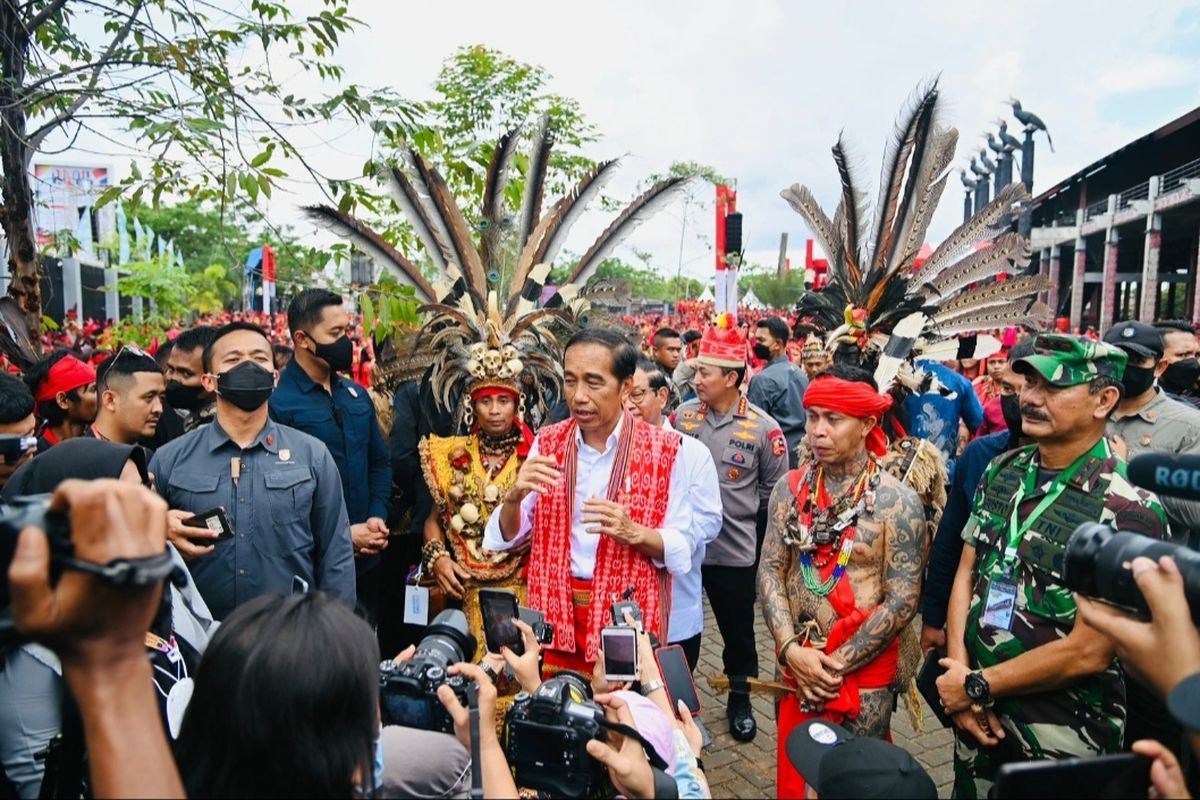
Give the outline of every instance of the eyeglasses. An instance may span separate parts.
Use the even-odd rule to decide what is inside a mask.
[[[651,391],[644,389],[638,388],[630,391],[629,398],[636,403],[641,403]]]

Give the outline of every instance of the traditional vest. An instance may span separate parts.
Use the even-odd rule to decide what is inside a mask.
[[[574,472],[577,465],[576,422],[570,420],[542,428],[538,435],[539,454],[560,457],[564,476],[552,490],[538,499],[534,512],[528,582],[531,607],[544,612],[555,628],[554,649],[576,653],[570,573],[570,541],[575,487]],[[608,499],[623,505],[634,522],[656,530],[663,525],[669,497],[670,476],[681,439],[678,433],[654,427],[625,414],[609,484]],[[599,632],[609,618],[611,602],[632,587],[647,627],[662,639],[666,631],[667,608],[670,596],[670,579],[664,570],[660,573],[648,557],[633,548],[602,535],[597,548],[585,654],[589,661],[597,657]]]
[[[483,529],[489,516],[514,483],[522,460],[515,451],[498,472],[490,477],[483,466],[476,437],[445,437],[431,436],[420,441],[418,448],[424,477],[439,511],[439,520],[455,561],[474,578],[483,581],[503,579],[513,575],[521,565],[526,546],[503,552],[485,551],[482,546]]]

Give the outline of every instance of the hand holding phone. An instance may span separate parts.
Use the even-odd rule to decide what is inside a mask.
[[[601,647],[604,657],[604,678],[610,682],[638,681],[638,651],[637,630],[627,626],[607,626],[601,630]]]
[[[679,703],[683,702],[692,717],[698,716],[701,709],[698,693],[682,647],[678,645],[666,645],[655,650],[655,657],[673,707],[677,709]]]
[[[525,651],[522,633],[515,623],[519,616],[517,597],[513,592],[494,589],[480,589],[479,594],[480,609],[482,617],[487,651],[499,655],[504,647],[508,647],[517,656],[523,655]]]

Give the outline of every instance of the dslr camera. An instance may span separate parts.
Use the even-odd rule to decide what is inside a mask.
[[[449,685],[463,705],[467,705],[467,687],[470,681],[461,675],[448,675],[448,667],[465,660],[476,651],[476,642],[469,630],[465,615],[460,610],[448,609],[435,616],[412,659],[399,663],[385,659],[380,666],[380,705],[383,724],[400,726],[453,734],[453,721],[437,697],[437,690],[442,685]]]
[[[0,434],[0,457],[5,465],[13,465],[28,452],[37,448],[38,440],[36,436],[23,436],[15,434]]]
[[[20,531],[27,527],[38,527],[46,532],[51,548],[51,561],[52,579],[56,580],[61,573],[63,559],[73,554],[69,515],[65,512],[49,511],[50,493],[15,498],[9,502],[0,504],[0,607],[7,607],[9,598],[8,583],[8,569],[11,564]]]
[[[591,701],[587,682],[574,673],[560,673],[541,684],[533,694],[522,692],[517,694],[506,716],[505,731],[505,753],[518,785],[560,797],[587,797],[603,775],[603,767],[586,753],[586,743],[593,738],[601,738],[604,713],[602,708]]]
[[[1085,523],[1077,527],[1067,542],[1063,577],[1066,587],[1087,597],[1103,601],[1149,618],[1150,610],[1131,570],[1124,565],[1141,555],[1156,561],[1163,556],[1173,557],[1184,580],[1184,588],[1194,624],[1200,627],[1200,553],[1185,547],[1130,532],[1118,532],[1103,524]]]

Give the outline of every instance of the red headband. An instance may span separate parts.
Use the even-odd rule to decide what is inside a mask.
[[[471,393],[471,397],[476,400],[500,394],[506,394],[511,396],[516,401],[519,397],[519,393],[514,389],[510,387],[494,385],[488,385],[480,388]]]
[[[891,395],[880,395],[868,384],[858,381],[849,381],[825,374],[813,380],[804,393],[803,405],[806,409],[816,406],[859,418],[872,418],[877,423],[867,435],[867,449],[877,456],[883,456],[887,449],[887,438],[881,427],[883,417],[892,405]]]
[[[53,365],[46,376],[40,384],[35,398],[38,403],[54,398],[59,392],[67,392],[87,385],[96,381],[96,372],[93,367],[72,356],[68,355],[62,358]]]

